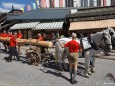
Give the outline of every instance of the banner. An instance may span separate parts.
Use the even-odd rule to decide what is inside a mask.
[[[24,7],[23,7],[21,9],[24,13]]]
[[[34,3],[32,3],[32,9],[36,9],[36,4]]]
[[[29,5],[27,5],[27,11],[30,11],[31,10],[31,6]]]
[[[39,8],[41,7],[41,0],[36,0],[36,7]]]

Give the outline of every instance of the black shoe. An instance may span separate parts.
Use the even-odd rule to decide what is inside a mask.
[[[72,84],[74,84],[74,81],[72,80],[69,82]]]
[[[78,82],[79,81],[74,81],[74,84],[77,84]]]
[[[72,80],[71,83],[72,84],[77,84],[79,82],[77,81]]]
[[[73,79],[69,79],[70,83],[72,80]]]

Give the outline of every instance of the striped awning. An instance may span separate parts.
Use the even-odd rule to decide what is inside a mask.
[[[32,29],[36,27],[36,25],[40,22],[30,22],[28,23],[22,23],[16,24],[10,28],[10,30],[14,30],[23,29]]]
[[[63,29],[63,23],[65,22],[62,21],[60,22],[51,22],[39,23],[36,27],[36,28],[32,30],[52,30]]]
[[[72,22],[71,21],[70,26],[69,30],[82,30],[93,29],[97,29],[111,27],[115,27],[115,19],[109,19],[105,20],[100,20],[90,21],[76,22]]]

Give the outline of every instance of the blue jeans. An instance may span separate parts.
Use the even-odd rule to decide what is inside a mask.
[[[20,59],[18,55],[17,48],[15,47],[10,47],[10,54],[9,59],[11,60],[13,55],[16,56],[17,60],[21,60]]]

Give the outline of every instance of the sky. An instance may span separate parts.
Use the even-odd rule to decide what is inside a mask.
[[[0,12],[8,12],[12,9],[12,5],[13,5],[15,9],[19,9],[25,6],[36,2],[36,0],[0,0]]]

